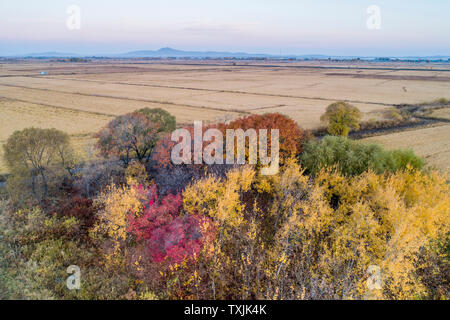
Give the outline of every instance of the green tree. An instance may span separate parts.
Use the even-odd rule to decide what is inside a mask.
[[[348,176],[359,175],[369,169],[379,174],[386,172],[394,172],[406,169],[408,165],[416,169],[421,169],[424,165],[424,160],[415,155],[412,150],[398,150],[388,151],[376,144],[368,144],[352,140],[345,137],[340,137],[328,136],[319,141],[311,141],[306,144],[300,159],[304,168],[314,175],[320,172],[322,168],[336,166],[341,173]]]
[[[348,136],[351,129],[359,130],[360,122],[362,117],[361,113],[359,109],[345,102],[337,102],[328,106],[326,112],[321,117],[321,121],[327,124],[329,134],[339,136]]]
[[[145,116],[149,120],[159,125],[158,129],[158,133],[170,133],[176,129],[176,118],[168,112],[160,108],[144,108],[137,111],[139,113]]]
[[[21,131],[14,132],[8,139],[4,147],[4,155],[8,168],[13,175],[19,178],[31,178],[31,183],[32,191],[35,196],[38,196],[38,185],[42,186],[44,196],[48,196],[48,174],[51,169],[64,168],[71,176],[75,159],[73,151],[71,147],[69,135],[59,130],[52,129],[28,128]]]

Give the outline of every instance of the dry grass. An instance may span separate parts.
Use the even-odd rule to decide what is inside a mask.
[[[416,154],[423,157],[426,161],[428,166],[438,168],[447,171],[450,169],[450,124],[440,126],[396,133],[368,138],[364,141],[379,143],[389,149],[409,149],[407,148],[413,149]]]
[[[70,134],[75,144],[79,141],[85,141],[91,139],[91,134],[106,124],[113,117],[89,113],[46,106],[5,99],[0,99],[0,155],[3,151],[3,146],[10,134],[17,130],[21,130],[28,127],[51,128],[55,128],[66,132]],[[5,173],[6,169],[1,156],[0,159],[0,173]]]
[[[170,112],[176,116],[178,122],[183,123],[190,123],[195,120],[210,120],[228,115],[238,116],[238,113],[230,111],[204,108],[200,106],[195,107],[179,104],[172,104],[169,102],[151,102],[144,100],[139,100],[123,95],[118,95],[111,97],[102,96],[102,94],[95,95],[74,93],[67,93],[38,89],[33,89],[0,85],[0,97],[4,97],[16,100],[40,104],[73,110],[77,110],[95,114],[115,116],[131,112],[141,108],[148,107],[153,108],[160,107]]]
[[[437,118],[446,119],[450,120],[450,108],[444,108],[442,109],[438,109],[433,111],[430,116],[431,117]]]
[[[3,99],[0,102],[0,113],[2,116],[0,119],[0,141],[6,140],[12,131],[19,130],[29,127],[54,128],[65,131],[70,134],[84,134],[91,133],[93,129],[104,125],[114,117],[110,116],[90,113],[76,110],[72,110],[35,104],[11,100]]]

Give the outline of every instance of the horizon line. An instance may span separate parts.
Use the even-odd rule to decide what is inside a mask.
[[[404,55],[391,55],[387,54],[381,55],[377,54],[373,55],[343,54],[345,55],[335,54],[312,53],[290,54],[277,54],[262,52],[252,52],[250,53],[245,51],[213,50],[209,49],[205,50],[187,50],[174,48],[165,46],[158,49],[131,49],[123,52],[115,53],[88,53],[84,52],[80,53],[72,52],[64,52],[57,50],[49,50],[37,52],[6,54],[0,53],[0,57],[53,57],[53,58],[74,56],[83,57],[116,57],[144,52],[153,53],[157,53],[165,49],[180,53],[181,55],[177,57],[193,57],[188,55],[182,56],[183,53],[207,54],[218,54],[245,55],[251,57],[261,56],[268,57],[307,57],[320,56],[329,58],[331,57],[354,58],[439,58],[450,58],[450,54],[440,54],[416,55],[412,54]]]

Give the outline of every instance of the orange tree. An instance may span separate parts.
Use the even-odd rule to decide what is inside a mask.
[[[237,119],[228,124],[219,124],[219,127],[225,135],[227,129],[235,129],[233,130],[241,129],[245,131],[249,129],[253,129],[257,131],[261,129],[268,129],[268,143],[267,147],[270,151],[271,141],[271,130],[275,129],[279,129],[280,145],[280,158],[281,160],[297,156],[302,150],[302,145],[303,132],[295,121],[286,116],[279,113],[268,113],[270,114],[258,115],[253,115]],[[246,149],[248,153],[248,148],[246,148]]]
[[[220,130],[224,137],[224,145],[226,142],[226,130],[231,129],[236,130],[241,129],[246,132],[249,128],[257,131],[263,129],[267,129],[267,149],[270,150],[271,146],[271,130],[275,129],[279,130],[280,146],[280,159],[282,163],[284,159],[296,156],[302,152],[303,132],[295,121],[279,113],[273,113],[262,115],[253,115],[237,119],[228,124],[222,123],[215,125],[202,126],[203,134],[209,129],[216,128]],[[157,163],[157,167],[172,167],[171,158],[171,152],[176,143],[171,140],[169,135],[158,142],[154,152],[153,158]],[[193,138],[194,128],[191,126],[186,128]],[[249,148],[248,143],[245,149],[248,157]],[[203,146],[208,145],[211,141],[204,141]]]

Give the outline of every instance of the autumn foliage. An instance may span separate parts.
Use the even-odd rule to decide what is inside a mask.
[[[138,241],[145,241],[151,257],[156,264],[167,259],[173,263],[180,263],[199,254],[204,240],[203,231],[212,231],[206,230],[209,220],[205,217],[188,215],[184,216],[180,214],[183,202],[180,194],[175,195],[169,194],[159,200],[156,187],[155,184],[146,190],[142,186],[136,187],[139,193],[145,194],[145,203],[141,213],[131,213],[128,218],[129,222],[128,232],[130,232],[136,236]]]
[[[185,211],[192,212],[201,211],[219,221],[219,231],[223,236],[210,246],[215,253],[214,260],[206,268],[215,289],[205,295],[228,299],[249,298],[302,299],[411,299],[421,292],[425,294],[427,289],[417,273],[419,254],[428,247],[433,239],[443,238],[449,231],[449,189],[445,179],[436,174],[428,175],[412,169],[387,176],[368,172],[356,177],[348,178],[333,170],[322,170],[315,179],[310,179],[297,164],[290,162],[278,176],[272,177],[257,176],[251,169],[235,171],[223,180],[209,178],[195,183],[184,192]],[[382,270],[380,290],[372,290],[367,284],[370,267],[375,265]]]
[[[155,161],[158,168],[173,168],[174,166],[172,162],[171,155],[173,147],[179,142],[177,141],[171,141],[171,134],[166,135],[160,140],[158,142],[153,153],[153,160]],[[194,126],[187,126],[183,128],[189,132],[191,139],[191,150],[195,149],[194,148]],[[212,129],[218,128],[218,125],[202,125],[202,137],[207,130]],[[203,148],[208,145],[211,141],[203,141],[202,146]],[[194,163],[194,154],[192,151],[191,156],[191,163]],[[199,169],[200,165],[196,165],[195,168]]]
[[[360,122],[362,118],[362,114],[359,109],[352,105],[346,102],[341,101],[332,104],[328,106],[325,113],[321,117],[321,121],[328,125],[328,133],[332,135],[341,136],[348,136],[351,129],[357,130],[360,126]]]
[[[270,114],[258,115],[253,115],[237,119],[228,124],[222,124],[218,126],[225,134],[227,129],[241,129],[245,131],[249,129],[253,129],[257,130],[264,129],[268,129],[268,150],[270,150],[270,145],[271,137],[270,132],[273,128],[279,130],[280,146],[280,159],[287,159],[301,153],[302,149],[302,144],[303,132],[295,121],[286,116],[279,113],[268,113]]]
[[[280,156],[280,161],[300,154],[302,150],[303,132],[295,121],[279,113],[272,113],[270,114],[246,116],[235,120],[227,124],[222,123],[211,125],[204,125],[202,128],[202,135],[209,129],[213,128],[218,129],[222,132],[224,139],[224,151],[226,142],[226,130],[231,129],[236,130],[241,128],[244,132],[250,129],[254,129],[257,133],[261,129],[267,129],[267,149],[270,150],[271,144],[271,129],[279,130]],[[153,158],[159,167],[173,167],[171,160],[171,151],[177,142],[171,141],[170,134],[159,141],[154,151]],[[186,128],[190,133],[193,140],[194,135],[194,129],[191,125]],[[203,148],[211,142],[209,141],[203,141]],[[247,156],[249,147],[247,142],[245,147]]]
[[[304,135],[295,122],[279,114],[253,115],[224,124],[204,126],[203,131],[215,127],[225,134],[227,129],[278,129],[280,133],[280,171],[274,175],[262,175],[257,165],[173,165],[170,155],[175,142],[160,137],[175,124],[164,110],[145,110],[116,118],[99,135],[99,151],[108,158],[66,175],[60,192],[51,198],[50,182],[46,203],[16,208],[8,201],[0,201],[0,298],[37,299],[224,299],[232,300],[261,299],[285,300],[304,299],[450,299],[449,255],[450,207],[448,175],[432,170],[422,170],[423,161],[410,151],[387,151],[378,146],[368,145],[342,137],[326,137],[303,145]],[[67,265],[80,265],[83,284],[79,290],[67,290],[63,279],[67,278]],[[126,166],[113,159],[114,169],[107,169],[110,156],[120,157]],[[21,148],[10,149],[14,157],[23,157]],[[45,166],[46,175],[54,166]],[[163,130],[153,120],[165,124]],[[153,161],[148,161],[154,146]]]
[[[119,158],[127,165],[134,156],[140,161],[148,161],[152,150],[158,140],[159,124],[151,120],[143,114],[138,112],[134,112],[116,118],[107,124],[96,136],[98,139],[97,147],[102,155],[106,157],[114,156]]]

